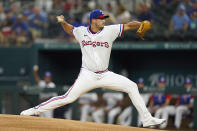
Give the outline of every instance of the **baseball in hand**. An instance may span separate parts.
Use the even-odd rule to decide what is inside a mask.
[[[33,68],[34,71],[38,71],[39,70],[39,66],[38,65],[34,65]]]
[[[58,22],[59,23],[64,22],[64,17],[65,16],[61,15],[56,17]]]

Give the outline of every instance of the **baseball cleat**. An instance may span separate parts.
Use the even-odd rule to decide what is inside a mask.
[[[143,122],[143,127],[148,127],[160,125],[166,122],[166,120],[164,119],[160,119],[152,117],[151,119],[144,123]]]
[[[35,115],[37,115],[35,112],[36,109],[32,108],[25,110],[20,113],[20,115],[30,116]]]

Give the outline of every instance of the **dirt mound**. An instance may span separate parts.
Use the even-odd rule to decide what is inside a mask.
[[[45,118],[28,116],[10,115],[0,115],[0,131],[33,131],[31,130],[36,131],[157,131],[153,129],[149,129],[133,127],[114,125],[106,124],[101,124],[90,122],[84,122],[69,120],[58,119],[50,118]]]

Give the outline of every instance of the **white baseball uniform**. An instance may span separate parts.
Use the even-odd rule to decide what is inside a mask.
[[[175,119],[174,124],[177,129],[179,129],[181,126],[183,115],[185,114],[187,115],[191,113],[191,111],[188,106],[188,105],[192,104],[193,106],[194,101],[194,97],[190,94],[182,94],[184,95],[180,95],[178,98],[178,105],[175,110]]]
[[[118,24],[116,25],[112,25],[106,26],[100,31],[94,34],[90,31],[88,27],[76,27],[73,29],[73,33],[80,45],[82,54],[82,66],[81,70],[77,79],[73,85],[64,95],[60,96],[54,97],[47,101],[42,103],[34,108],[37,114],[71,103],[77,99],[81,95],[93,89],[101,87],[128,93],[129,96],[142,118],[143,122],[150,120],[152,117],[150,113],[147,109],[145,104],[142,98],[139,93],[137,85],[132,81],[125,77],[112,72],[108,70],[108,66],[113,42],[116,38],[121,36],[124,29],[124,24]]]
[[[45,93],[47,92],[41,92],[39,95],[39,99],[43,102],[45,100],[50,98],[51,97],[57,96],[57,93],[55,92],[51,92]],[[39,84],[38,82],[38,87],[41,88],[55,88],[56,86],[54,82],[51,82],[47,83],[43,80],[40,80]],[[40,113],[40,117],[53,118],[53,114],[54,110],[50,110],[45,112],[41,114]]]

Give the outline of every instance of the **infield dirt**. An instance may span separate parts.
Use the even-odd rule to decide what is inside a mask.
[[[90,122],[83,122],[71,120],[58,119],[50,118],[45,118],[29,116],[9,115],[2,115],[4,114],[0,115],[0,131],[159,131],[155,129],[151,129],[132,127],[125,126],[106,124],[101,124]]]

